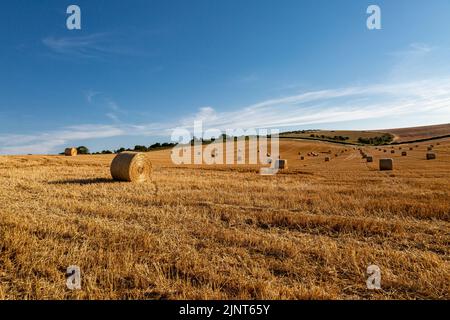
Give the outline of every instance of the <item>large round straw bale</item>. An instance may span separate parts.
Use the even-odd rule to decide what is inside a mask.
[[[388,150],[383,150],[384,153],[388,152],[386,151]]]
[[[430,145],[427,149],[428,151],[432,151],[433,149],[432,145],[431,147]]]
[[[427,160],[432,160],[436,159],[436,154],[431,152],[428,152],[426,155]]]
[[[407,152],[405,151],[403,151],[401,155],[403,156],[407,156]]]
[[[408,149],[411,151],[414,149],[411,147]]]
[[[76,156],[77,154],[77,149],[75,148],[66,148],[65,151],[65,156]]]
[[[304,156],[302,156],[301,155],[300,160],[304,160]]]
[[[325,162],[329,162],[330,160],[330,158],[329,157],[325,157]]]
[[[391,150],[391,154],[394,154],[395,152],[395,150]]]
[[[379,162],[379,166],[381,171],[388,170],[393,170],[393,159],[387,158],[383,159],[380,159]]]
[[[147,158],[146,153],[126,152],[122,152],[115,157],[112,162],[110,170],[112,175],[113,179],[121,181],[138,182],[138,183],[148,181],[150,178],[152,167],[150,162]]]
[[[371,156],[367,156],[366,159],[367,162],[370,163],[368,162],[373,162],[373,157]]]

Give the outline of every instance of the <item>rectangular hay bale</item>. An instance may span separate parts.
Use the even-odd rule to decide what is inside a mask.
[[[275,160],[274,167],[277,169],[287,169],[287,160],[281,159],[277,159],[279,160]]]
[[[431,152],[428,152],[426,156],[427,160],[432,160],[436,159],[436,154]]]
[[[388,158],[384,158],[379,160],[379,165],[380,171],[384,171],[393,170],[393,159]]]

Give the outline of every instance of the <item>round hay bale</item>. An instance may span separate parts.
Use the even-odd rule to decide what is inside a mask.
[[[405,151],[403,151],[401,155],[403,156],[407,156],[407,152]]]
[[[436,154],[431,152],[428,152],[426,155],[427,160],[432,160],[436,159]]]
[[[300,160],[304,160],[304,156],[302,156],[301,155]]]
[[[325,162],[329,162],[330,160],[330,158],[329,157],[325,157]]]
[[[388,152],[386,151],[388,150],[383,150],[384,153]]]
[[[67,156],[77,156],[77,155],[78,152],[76,148],[66,148],[64,153],[66,157]]]
[[[433,149],[432,145],[431,147],[430,145],[427,149],[428,151],[432,151]]]
[[[393,169],[393,159],[387,158],[383,159],[380,159],[379,162],[379,167],[380,171],[394,170]]]
[[[391,154],[394,154],[395,152],[395,150],[391,150]]]
[[[411,147],[408,149],[411,151],[414,149]]]
[[[367,162],[369,163],[373,162],[373,157],[371,156],[367,156],[366,159]]]
[[[115,157],[112,162],[110,168],[111,174],[114,180],[141,183],[150,180],[152,170],[152,166],[145,153],[127,152],[122,152]]]

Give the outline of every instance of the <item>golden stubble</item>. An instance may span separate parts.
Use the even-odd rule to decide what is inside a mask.
[[[364,148],[375,160],[368,164],[353,147],[324,143],[282,140],[280,158],[289,160],[289,168],[274,176],[258,175],[259,166],[192,165],[176,166],[171,163],[169,150],[148,153],[153,166],[152,180],[141,184],[112,181],[108,171],[113,156],[26,156],[0,157],[0,299],[416,299],[449,299],[450,185],[450,140],[444,140],[434,148],[438,159],[426,161],[426,143],[416,146],[403,158],[399,152],[388,156],[394,158],[394,171],[378,171],[378,160],[387,154],[372,148]],[[70,265],[79,265],[82,273],[82,290],[72,292],[66,288],[65,270]],[[371,291],[366,288],[366,268],[372,264],[378,265],[382,271],[381,291]],[[319,157],[307,157],[308,152],[317,152]]]

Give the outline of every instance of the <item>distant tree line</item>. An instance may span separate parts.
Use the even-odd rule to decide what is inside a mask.
[[[78,154],[85,155],[90,154],[94,155],[105,154],[116,154],[127,151],[140,152],[145,152],[152,151],[160,149],[164,149],[171,148],[177,145],[176,143],[155,143],[147,147],[147,146],[142,145],[136,145],[133,149],[129,148],[126,148],[122,147],[118,149],[113,151],[109,150],[103,150],[100,152],[90,153],[90,151],[87,147],[83,146],[80,146],[76,148],[78,152]],[[60,155],[64,155],[63,151]]]
[[[385,135],[373,137],[369,137],[365,138],[366,137],[360,137],[358,138],[358,142],[364,144],[379,145],[383,145],[388,144],[392,142],[393,138],[391,135],[387,134]]]
[[[349,137],[343,136],[334,136],[334,137],[322,135],[311,134],[310,137],[313,138],[318,138],[326,140],[344,141],[350,140],[349,139]]]
[[[316,132],[320,130],[318,129],[307,129],[309,130],[305,130],[289,131],[281,133],[281,135],[294,134],[305,134],[313,132]],[[334,132],[333,130],[332,132]]]
[[[204,145],[210,144],[217,141],[218,142],[225,142],[233,140],[235,142],[244,137],[245,141],[249,141],[251,136],[234,136],[223,134],[218,137],[212,137],[209,139],[199,138],[195,137],[190,140],[190,145],[194,145],[196,143],[200,143]],[[269,134],[265,136],[269,139],[271,138],[271,134]],[[257,136],[253,136],[251,137],[256,137],[258,140],[260,136],[259,135]]]

